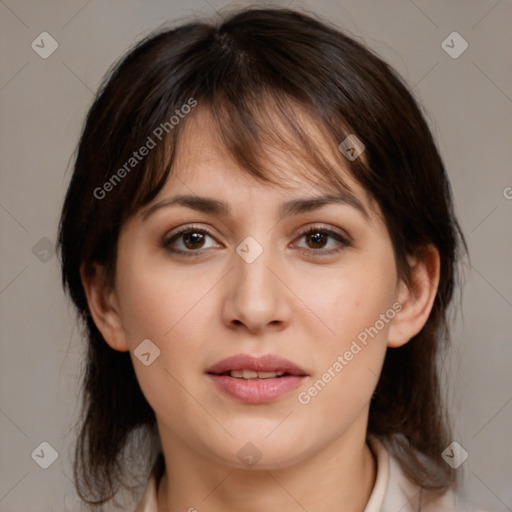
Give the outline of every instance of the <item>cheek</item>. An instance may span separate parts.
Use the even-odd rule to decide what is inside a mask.
[[[218,314],[211,301],[220,277],[207,266],[180,267],[175,263],[168,260],[163,250],[157,254],[147,249],[148,241],[138,243],[132,242],[128,245],[135,248],[130,252],[124,246],[124,258],[119,260],[116,277],[121,317],[131,351],[144,339],[149,338],[157,345],[165,357],[167,366],[172,365],[179,367],[179,362],[198,361],[197,357],[203,347],[199,347],[199,341],[204,338],[206,324],[211,323],[212,315]],[[138,246],[147,248],[137,251]]]
[[[130,347],[140,339],[148,338],[158,340],[165,345],[171,343],[175,333],[184,324],[189,324],[202,297],[211,286],[208,276],[191,277],[178,269],[174,268],[162,258],[149,264],[143,255],[134,254],[131,258],[121,263],[118,268],[118,286],[122,321],[129,338]]]
[[[396,285],[397,279],[393,254],[384,250],[379,253],[380,258],[370,255],[366,255],[353,261],[342,268],[332,272],[323,279],[317,282],[317,286],[308,288],[316,291],[308,297],[313,310],[318,312],[318,316],[322,318],[331,331],[331,335],[324,336],[326,345],[330,351],[338,351],[343,349],[361,334],[364,340],[364,333],[378,322],[379,339],[385,338],[389,326],[387,322],[382,325],[381,316],[391,308],[396,299]]]
[[[162,259],[161,263],[153,261],[150,266],[143,255],[134,252],[118,262],[116,287],[118,291],[120,314],[124,331],[139,381],[150,402],[154,399],[158,400],[159,389],[174,389],[176,383],[171,376],[176,376],[181,383],[183,368],[192,366],[200,354],[200,347],[193,343],[197,336],[195,330],[199,329],[198,315],[201,311],[201,298],[211,286],[207,277],[191,281],[181,272],[174,270]],[[145,366],[138,361],[135,352],[140,343],[148,338],[160,351],[157,359],[149,366]]]
[[[324,335],[322,344],[316,347],[318,373],[313,374],[307,387],[302,388],[297,400],[305,410],[305,414],[318,418],[325,416],[325,410],[329,411],[327,422],[323,427],[334,436],[347,429],[354,420],[368,406],[380,375],[387,348],[387,334],[392,315],[385,316],[393,304],[393,294],[389,292],[387,282],[377,294],[375,286],[361,286],[361,281],[345,281],[343,289],[332,296],[335,300],[326,305],[323,311],[335,336]]]
[[[169,425],[173,425],[177,431],[183,428],[180,424],[193,425],[198,430],[201,426],[197,418],[201,418],[201,414],[195,409],[188,393],[196,394],[195,382],[189,369],[196,367],[203,355],[204,349],[198,342],[204,315],[204,304],[201,298],[212,285],[207,277],[195,280],[188,279],[180,272],[171,272],[164,266],[137,266],[135,257],[131,262],[125,262],[119,269],[119,289],[121,316],[139,385],[152,408]],[[139,361],[134,353],[141,342],[146,339],[151,340],[160,352],[157,358],[147,367]],[[175,415],[177,410],[181,411],[180,416]]]
[[[392,250],[387,246],[383,246],[380,251],[355,258],[347,265],[319,281],[315,293],[310,294],[312,307],[325,322],[331,332],[326,334],[325,327],[319,328],[316,333],[310,333],[318,339],[322,328],[322,343],[317,345],[318,365],[321,371],[312,378],[313,388],[306,389],[305,402],[311,397],[312,408],[318,407],[318,411],[327,404],[342,415],[344,411],[355,410],[368,403],[378,380],[387,348],[387,333],[395,312],[392,307],[396,297],[396,284],[397,278]]]

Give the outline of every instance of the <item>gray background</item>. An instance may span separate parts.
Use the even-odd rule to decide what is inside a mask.
[[[197,0],[188,2],[107,0],[69,1],[4,0],[0,2],[1,25],[0,118],[2,184],[0,199],[1,258],[0,277],[1,324],[0,403],[0,511],[11,512],[79,510],[71,480],[72,425],[78,414],[78,380],[84,349],[71,307],[61,291],[58,261],[52,254],[61,204],[70,177],[72,157],[85,113],[105,71],[130,45],[159,25],[197,14],[208,16],[228,5],[249,5],[213,0]],[[468,496],[480,508],[512,511],[512,414],[511,329],[512,289],[511,276],[512,143],[512,70],[510,64],[512,5],[506,0],[458,1],[395,0],[391,1],[324,0],[316,2],[275,2],[271,5],[303,6],[327,18],[374,48],[404,76],[424,105],[446,163],[453,186],[456,208],[470,247],[471,263],[466,263],[466,281],[454,335],[454,347],[446,366],[456,423],[455,438],[470,455],[457,471],[464,471]],[[470,44],[467,50],[455,60],[444,51],[440,43],[455,30]],[[58,451],[58,459],[47,469],[40,468],[30,455],[45,440]],[[30,45],[45,30],[58,42],[58,48],[47,60],[40,57]]]

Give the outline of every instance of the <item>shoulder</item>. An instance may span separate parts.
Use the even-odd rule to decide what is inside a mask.
[[[377,460],[377,479],[367,507],[364,512],[395,512],[399,510],[403,512],[476,512],[474,508],[465,503],[459,495],[450,490],[441,495],[434,495],[411,481],[406,477],[398,462],[388,451],[382,442],[374,436],[369,436],[368,442]]]

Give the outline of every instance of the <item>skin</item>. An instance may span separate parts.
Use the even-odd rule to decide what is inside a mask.
[[[158,511],[290,511],[315,511],[364,510],[376,479],[376,464],[366,441],[369,402],[378,380],[387,347],[400,347],[421,330],[430,313],[439,279],[438,251],[430,247],[421,260],[409,258],[415,287],[407,287],[397,274],[390,237],[377,205],[338,163],[338,168],[370,218],[348,204],[333,204],[305,213],[280,219],[277,208],[286,200],[319,194],[323,191],[293,171],[293,160],[274,149],[274,157],[288,179],[286,188],[265,184],[245,174],[219,143],[206,114],[198,109],[182,138],[174,173],[149,207],[178,193],[212,197],[227,202],[233,213],[223,218],[181,206],[159,208],[145,219],[146,208],[127,221],[120,232],[115,284],[111,289],[104,285],[101,267],[82,268],[82,278],[94,320],[109,345],[120,351],[130,351],[139,383],[156,416],[167,468],[158,488]],[[299,389],[269,404],[244,404],[220,393],[210,382],[205,369],[223,358],[240,353],[281,355],[304,369],[309,376]],[[396,302],[403,308],[306,406],[297,398],[328,370],[364,329],[370,327]],[[213,233],[187,246],[182,235],[172,247],[186,251],[204,251],[199,257],[178,256],[167,251],[163,243],[177,228],[192,224]],[[159,358],[146,367],[132,354],[143,339],[149,339],[161,350]],[[250,265],[236,253],[236,247],[249,235],[263,247],[263,253]],[[348,247],[329,237],[316,242],[299,231],[308,227],[332,230],[351,238]],[[248,469],[236,455],[247,442],[253,443],[262,454],[258,463]],[[322,257],[321,251],[340,246],[340,252]]]

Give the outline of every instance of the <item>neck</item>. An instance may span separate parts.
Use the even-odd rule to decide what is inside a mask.
[[[363,512],[371,494],[375,482],[377,469],[375,460],[363,436],[347,435],[336,440],[321,451],[290,466],[274,470],[240,469],[221,464],[217,464],[178,443],[163,443],[166,469],[158,487],[158,512],[202,511],[206,509],[210,512],[223,512],[227,510],[236,510],[242,512],[254,512],[262,510],[286,512],[305,510],[310,512],[330,510],[342,510]]]

